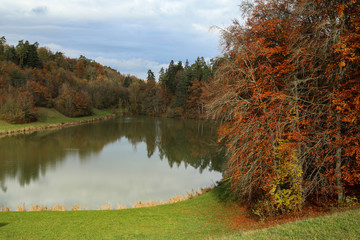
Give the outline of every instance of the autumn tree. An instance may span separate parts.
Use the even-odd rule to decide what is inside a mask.
[[[277,166],[281,164],[285,165],[297,160],[296,152],[297,148],[296,143],[287,140],[292,130],[286,119],[293,118],[291,99],[286,98],[286,74],[292,69],[288,62],[288,34],[291,29],[291,17],[288,13],[291,8],[287,1],[273,1],[266,3],[258,2],[253,15],[248,18],[248,27],[241,26],[237,21],[223,33],[225,49],[225,56],[215,76],[216,81],[213,83],[214,99],[208,107],[214,117],[220,118],[223,123],[219,131],[221,141],[226,143],[230,156],[227,168],[227,173],[230,177],[233,189],[240,199],[255,200],[265,196],[273,200],[271,204],[276,205],[277,196],[281,195],[285,190],[291,193],[300,194],[300,201],[294,205],[301,205],[302,194],[300,189],[291,189],[301,180],[296,178],[297,174],[287,178],[287,182],[282,182]],[[275,148],[288,152],[289,158],[284,163],[274,156]]]
[[[345,186],[356,186],[360,184],[360,160],[358,146],[359,146],[360,132],[359,126],[360,98],[360,20],[359,16],[360,10],[360,5],[358,1],[350,1],[337,6],[337,13],[344,18],[344,29],[339,37],[339,41],[334,50],[335,52],[339,54],[338,59],[339,66],[343,72],[344,79],[340,83],[339,87],[335,93],[333,102],[342,124],[342,128],[340,134],[343,147],[342,152],[344,161],[341,167],[341,176]],[[339,192],[341,195],[341,190]]]
[[[275,0],[277,1],[255,1],[255,5],[246,8],[250,14],[245,26],[236,21],[228,28],[223,31],[224,57],[217,61],[215,80],[210,83],[213,97],[209,105],[211,116],[222,121],[222,125],[219,130],[220,140],[226,144],[230,157],[227,168],[227,172],[234,191],[242,200],[257,200],[261,206],[271,205],[272,209],[279,213],[300,208],[306,199],[322,195],[343,202],[346,193],[351,194],[350,186],[359,184],[359,179],[355,173],[359,167],[357,149],[359,128],[350,121],[356,122],[358,118],[353,114],[357,107],[357,103],[350,103],[349,96],[358,99],[358,66],[359,46],[357,40],[359,36],[358,27],[359,4],[354,1]]]
[[[144,97],[144,93],[142,89],[144,89],[144,85],[146,85],[141,81],[136,81],[132,83],[129,88],[129,101],[130,105],[129,108],[132,112],[137,113],[141,113],[142,109],[142,105]]]
[[[32,122],[37,120],[38,116],[37,112],[35,111],[33,99],[32,95],[27,91],[22,90],[24,89],[18,89],[10,87],[7,91],[3,89],[0,89],[0,119],[15,124],[19,124]]]
[[[57,99],[56,103],[55,104],[55,108],[60,112],[66,116],[71,117],[77,117],[92,115],[91,102],[89,95],[86,92],[76,91],[72,89],[68,85],[64,84],[62,87],[61,93]]]
[[[197,80],[192,83],[192,84],[189,88],[189,95],[186,105],[187,103],[187,109],[190,113],[191,114],[196,116],[196,115],[200,116],[200,115],[204,114],[205,102],[202,94],[204,85],[205,84],[201,81]]]
[[[299,116],[307,121],[306,131],[303,130],[302,154],[304,161],[304,183],[306,195],[311,195],[315,192],[330,197],[337,196],[338,203],[344,202],[347,186],[360,183],[355,175],[350,173],[349,168],[356,169],[359,165],[355,164],[356,154],[347,155],[353,151],[355,142],[344,140],[357,136],[358,128],[346,120],[347,116],[342,115],[343,107],[347,100],[340,97],[350,82],[353,87],[357,85],[353,75],[348,73],[355,71],[356,67],[342,57],[348,47],[354,51],[352,59],[356,59],[357,45],[355,41],[342,44],[342,39],[349,35],[356,36],[353,18],[350,14],[359,10],[354,2],[332,1],[299,1],[296,6],[297,34],[292,37],[292,60],[295,70],[291,76],[295,85],[294,94],[301,108],[298,112]]]
[[[83,78],[85,70],[85,65],[83,60],[81,59],[79,59],[76,63],[76,69],[75,67],[76,76],[79,78]]]

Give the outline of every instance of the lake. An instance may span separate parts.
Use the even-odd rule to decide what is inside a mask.
[[[184,195],[198,189],[211,186],[222,178],[223,153],[216,144],[216,127],[214,123],[203,121],[142,117],[123,117],[102,122],[34,133],[27,135],[7,136],[0,139],[0,205],[7,206],[14,212],[18,205],[25,204],[26,209],[35,204],[44,205],[51,207],[57,204],[65,205],[69,209],[75,205],[85,206],[90,210],[98,209],[106,203],[111,203],[114,209],[119,204],[130,207],[138,201],[165,201],[177,195]]]

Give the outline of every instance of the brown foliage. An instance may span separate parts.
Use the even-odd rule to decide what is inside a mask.
[[[31,94],[27,91],[20,89],[9,88],[8,92],[0,89],[0,118],[10,123],[15,123],[15,124],[32,122],[37,120],[38,116],[34,108],[33,98]]]
[[[87,116],[92,114],[90,102],[90,97],[85,93],[80,92],[76,92],[73,90],[64,87],[62,93],[58,98],[58,99],[55,104],[55,108],[60,112],[65,115],[69,117],[74,117]]]
[[[349,185],[359,184],[360,160],[358,115],[359,101],[359,64],[360,46],[358,42],[359,36],[359,5],[355,0],[346,3],[342,1],[278,0],[276,1],[257,1],[245,26],[241,26],[237,21],[223,32],[224,50],[224,57],[220,60],[215,79],[211,84],[213,97],[208,106],[212,117],[220,119],[223,123],[219,130],[220,140],[226,144],[230,157],[227,168],[227,174],[230,178],[234,192],[241,198],[249,200],[267,198],[273,207],[281,193],[285,201],[299,197],[303,199],[320,194],[331,198],[337,196],[340,203],[344,198]],[[285,174],[284,169],[295,172],[291,178]],[[284,161],[284,156],[289,156],[293,156]],[[300,182],[301,188],[294,189]]]
[[[115,70],[95,62],[82,56],[78,59],[66,58],[61,52],[52,53],[51,50],[44,48],[37,49],[40,62],[29,64],[25,64],[24,56],[17,56],[21,52],[15,52],[14,59],[10,61],[0,61],[0,90],[5,92],[10,99],[16,99],[17,95],[9,96],[13,93],[18,92],[30,92],[32,96],[32,100],[28,103],[34,102],[35,106],[48,107],[55,107],[68,116],[82,116],[91,114],[91,107],[102,108],[118,107],[119,102],[125,105],[128,101],[128,96],[126,91],[122,86],[125,77]],[[64,96],[64,88],[72,90],[70,96]],[[32,50],[38,47],[37,43],[32,45]],[[18,57],[22,57],[21,64],[17,61]],[[23,120],[15,120],[11,122],[26,122]],[[11,89],[18,89],[15,91],[8,89]],[[26,40],[25,45],[29,43]]]

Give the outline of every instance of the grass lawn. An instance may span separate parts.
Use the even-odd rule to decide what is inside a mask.
[[[147,208],[118,210],[98,211],[79,211],[57,212],[0,212],[0,239],[205,239],[211,237],[222,237],[234,234],[234,230],[229,222],[236,213],[243,214],[240,208],[235,211],[230,211],[228,204],[221,204],[213,192],[210,192],[198,197],[178,203]]]
[[[262,228],[264,224],[248,217],[245,209],[233,203],[218,200],[217,193],[213,190],[208,193],[192,199],[178,203],[147,208],[118,210],[98,211],[39,212],[0,212],[0,239],[360,239],[360,209],[351,210],[326,216],[271,227],[259,230],[250,230]]]
[[[345,239],[360,239],[360,209],[353,209],[355,210],[350,210],[333,214],[326,216],[315,218],[294,222],[265,229],[240,232],[232,236],[221,238],[224,239],[262,239],[267,240],[276,239],[319,239],[327,240],[334,239],[332,240]]]
[[[75,122],[85,120],[89,120],[94,118],[103,117],[112,114],[112,110],[107,110],[109,109],[102,110],[94,109],[94,114],[95,115],[91,116],[76,118],[70,118],[63,115],[54,109],[42,108],[38,108],[39,118],[40,119],[36,122],[24,124],[10,124],[0,120],[0,131],[4,131],[13,130],[23,129],[29,127],[43,127],[52,124],[71,122]]]

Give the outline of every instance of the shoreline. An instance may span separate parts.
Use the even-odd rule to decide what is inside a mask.
[[[74,119],[74,121],[64,122],[54,123],[50,123],[39,126],[26,126],[22,128],[17,129],[1,130],[0,131],[0,137],[17,135],[20,134],[30,134],[34,132],[54,129],[58,129],[66,127],[75,126],[90,123],[96,122],[103,121],[115,118],[117,117],[116,113],[113,113],[108,115],[99,117],[94,116],[94,118],[86,119],[78,120],[80,119]]]
[[[154,207],[162,205],[167,205],[182,202],[193,198],[198,197],[210,191],[217,186],[214,185],[210,187],[201,188],[195,192],[194,189],[191,193],[187,193],[184,195],[177,195],[168,199],[167,201],[138,201],[134,204],[129,207],[125,205],[117,204],[114,209],[112,204],[108,202],[96,209],[88,209],[87,205],[84,204],[82,210],[80,204],[75,204],[68,209],[65,205],[59,204],[55,204],[52,208],[45,205],[38,205],[40,204],[31,205],[27,210],[24,203],[17,205],[17,210],[11,210],[8,206],[4,205],[0,205],[0,213],[3,212],[49,212],[64,211],[68,212],[77,211],[97,211],[112,210],[116,211],[117,210],[132,209],[143,208]]]

